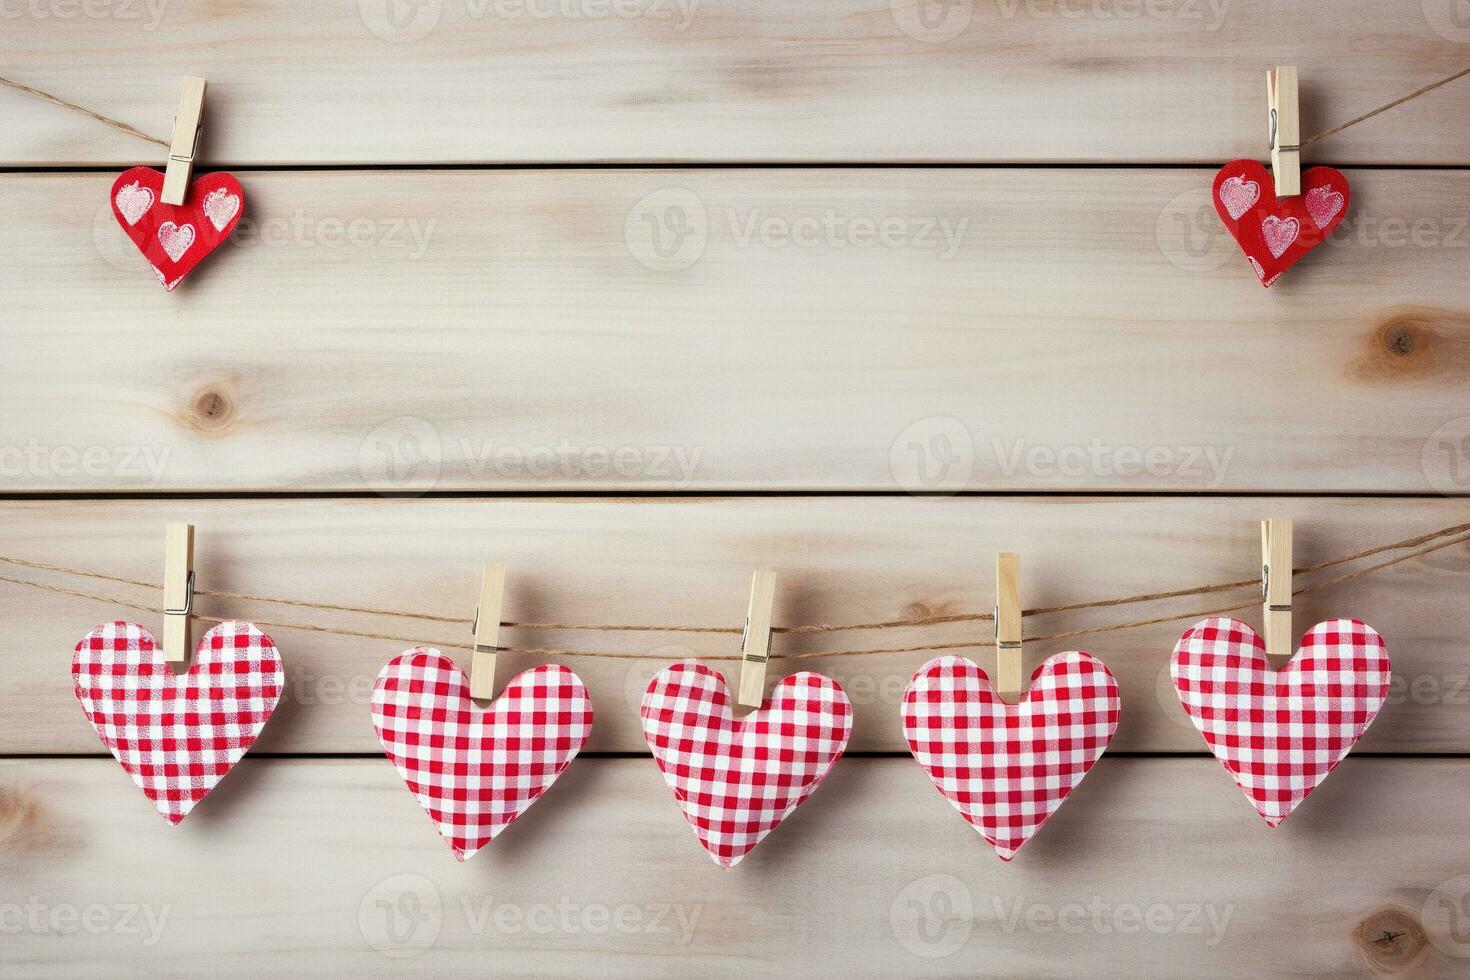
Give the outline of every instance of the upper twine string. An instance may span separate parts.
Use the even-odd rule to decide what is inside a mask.
[[[1302,595],[1353,580],[1418,557],[1470,541],[1470,523],[1465,523],[1293,569],[1294,574],[1308,574],[1393,551],[1405,551],[1400,555],[1324,580],[1295,588],[1292,595]],[[231,600],[270,603],[296,607],[421,620],[470,626],[472,619],[400,610],[310,601],[195,588],[195,595]],[[1229,591],[1260,584],[1256,578],[1189,588],[1023,610],[1026,617],[1076,610],[1102,608]],[[852,624],[826,624],[774,627],[773,632],[791,635],[906,628],[993,619],[993,613],[966,613]],[[1055,640],[1131,629],[1234,612],[1259,604],[1257,598],[1223,607],[1028,636],[1029,641]],[[740,634],[742,627],[673,625],[621,625],[504,621],[502,627],[529,630],[586,630],[590,631]],[[774,659],[806,659],[993,647],[995,642],[979,639],[908,646],[773,654]],[[1,563],[158,590],[159,583],[35,560],[0,556]],[[420,637],[302,623],[254,620],[261,626],[423,645]],[[0,575],[0,581],[79,598],[113,604],[148,613],[161,613],[161,608],[58,585]],[[573,656],[618,659],[645,659],[646,653],[503,646],[501,652],[553,656]],[[434,646],[460,650],[473,649],[469,643],[441,642]],[[739,660],[739,655],[699,654],[705,660]],[[224,622],[225,618],[193,614],[205,622]]]
[[[129,135],[166,147],[171,146],[168,141],[145,133],[126,123],[89,109],[55,95],[0,75],[0,84],[4,85],[29,94],[67,109],[80,113]]]
[[[166,147],[170,145],[167,140],[145,133],[124,122],[87,108],[43,90],[0,76],[0,84],[4,85],[89,117],[126,134]],[[1405,95],[1342,123],[1301,140],[1298,145],[1302,148],[1322,139],[1333,135],[1384,112],[1421,96],[1435,89],[1470,73],[1470,65],[1448,76],[1423,86]]]

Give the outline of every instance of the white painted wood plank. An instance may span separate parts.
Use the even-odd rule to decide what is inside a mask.
[[[672,161],[1074,161],[1219,163],[1265,152],[1264,70],[1288,60],[1301,70],[1304,133],[1322,131],[1463,67],[1470,33],[1452,0],[1350,0],[1323,7],[1258,0],[1163,0],[1149,3],[1058,0],[806,0],[431,0],[415,4],[370,0],[212,4],[175,0],[28,0],[7,5],[0,51],[6,74],[168,139],[181,77],[194,72],[209,79],[204,158],[213,164]],[[1311,148],[1307,162],[1463,163],[1470,159],[1470,87],[1461,81]],[[9,90],[0,90],[0,164],[134,164],[162,159],[161,149]]]
[[[116,227],[106,203],[109,175],[0,176],[0,207],[33,218],[0,224],[0,287],[6,298],[0,324],[0,488],[22,491],[684,489],[1470,491],[1465,379],[1470,376],[1469,173],[1355,171],[1352,228],[1264,291],[1209,208],[1207,171],[697,171],[285,173],[247,175],[247,227],[172,295],[164,292]]]
[[[110,760],[0,761],[2,971],[31,977],[156,976],[342,977],[591,975],[636,978],[745,975],[890,976],[1156,975],[1235,976],[1373,976],[1355,931],[1367,921],[1421,927],[1429,935],[1367,945],[1402,975],[1447,977],[1464,973],[1466,947],[1443,900],[1464,896],[1470,774],[1464,761],[1349,759],[1279,830],[1268,830],[1211,758],[1103,760],[1016,861],[1004,865],[908,760],[845,759],[805,805],[733,870],[722,871],[704,856],[649,760],[581,759],[517,825],[465,865],[457,865],[386,760],[245,761],[179,828],[168,829]]]
[[[515,622],[727,626],[731,633],[708,635],[503,629],[504,646],[620,653],[631,660],[501,652],[498,682],[547,659],[566,662],[586,681],[597,713],[589,751],[646,752],[635,710],[655,671],[687,655],[736,656],[753,567],[779,569],[775,625],[875,622],[992,610],[994,553],[1017,550],[1025,563],[1022,602],[1027,609],[1253,578],[1259,570],[1259,519],[1267,514],[1295,519],[1297,562],[1305,565],[1464,521],[1464,503],[1444,500],[1257,498],[955,499],[773,497],[677,500],[184,500],[7,502],[0,506],[0,553],[153,581],[161,578],[164,522],[194,522],[198,588],[471,617],[487,559],[508,567],[505,618]],[[1397,675],[1389,703],[1360,748],[1377,752],[1470,752],[1470,667],[1462,640],[1470,631],[1466,592],[1470,548],[1463,544],[1297,600],[1296,631],[1338,615],[1363,619],[1385,635]],[[373,678],[387,660],[416,643],[470,644],[470,625],[417,623],[202,597],[200,613],[379,632],[407,638],[400,643],[267,627],[283,651],[289,691],[258,747],[282,753],[378,752],[368,705]],[[99,621],[137,616],[156,633],[163,617],[0,582],[0,662],[7,722],[0,726],[0,753],[98,753],[102,748],[74,700],[67,669],[75,642]],[[909,677],[937,651],[807,660],[781,658],[795,652],[901,648],[989,640],[990,622],[818,635],[776,634],[768,684],[798,669],[820,669],[842,684],[856,708],[852,751],[905,752],[897,709]],[[1026,676],[1048,655],[1080,647],[1100,657],[1118,676],[1123,697],[1118,751],[1201,752],[1204,744],[1177,704],[1167,673],[1167,657],[1190,619],[1071,640],[1029,640],[1025,647]],[[1248,587],[1229,594],[1026,619],[1027,636],[1249,603],[1241,618],[1260,625],[1259,591]],[[157,605],[159,593],[0,566],[0,573]],[[991,670],[994,650],[962,650]]]

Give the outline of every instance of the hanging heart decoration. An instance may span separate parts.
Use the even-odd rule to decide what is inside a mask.
[[[98,626],[77,643],[71,668],[75,692],[88,720],[104,744],[171,826],[176,825],[215,787],[251,747],[275,709],[285,684],[282,662],[272,640],[250,623],[227,621],[212,628],[201,638],[189,670],[178,675],[162,658],[152,635],[140,625],[120,621]]]
[[[1107,748],[1119,723],[1120,703],[1116,681],[1106,666],[1087,653],[1074,651],[1053,655],[1036,669],[1025,694],[1015,706],[1005,703],[994,690],[984,671],[970,660],[950,655],[930,661],[916,673],[904,693],[901,710],[905,737],[914,756],[941,793],[994,848],[1002,861],[1008,861],[1059,807]]]
[[[1376,631],[1356,620],[1338,619],[1317,624],[1304,636],[1299,650],[1281,670],[1271,669],[1262,640],[1250,626],[1227,617],[1203,620],[1183,634],[1171,656],[1170,673],[1182,705],[1211,750],[1268,825],[1275,828],[1332,772],[1374,720],[1388,695],[1392,669],[1384,642]]]
[[[516,676],[487,708],[481,709],[471,700],[468,679],[453,661],[432,648],[412,648],[387,664],[377,677],[372,697],[373,725],[389,759],[461,862],[489,843],[540,798],[576,756],[591,733],[593,708],[585,686],[572,670],[556,665],[537,666]]]
[[[1349,184],[1341,172],[1329,167],[1312,167],[1301,174],[1302,195],[1277,198],[1272,173],[1258,161],[1246,159],[1230,162],[1218,172],[1213,185],[1213,200],[1217,213],[1246,256],[1263,285],[1269,288],[1283,273],[1324,240],[1345,217],[1350,200]]]
[[[811,795],[842,755],[851,732],[852,710],[846,695],[834,680],[808,671],[783,678],[759,708],[738,721],[733,717],[724,677],[695,661],[686,659],[661,670],[647,686],[640,709],[644,733],[654,759],[699,841],[717,864],[730,869]]]
[[[148,261],[154,273],[166,290],[172,291],[199,262],[218,247],[235,229],[243,212],[244,193],[237,179],[228,173],[212,173],[196,178],[187,190],[183,205],[169,205],[161,200],[164,175],[153,169],[139,166],[124,173],[114,182],[111,193],[112,211],[123,230]]]

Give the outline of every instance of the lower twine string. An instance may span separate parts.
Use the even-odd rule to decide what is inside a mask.
[[[0,84],[31,95],[61,107],[80,113],[128,135],[166,147],[170,145],[168,141],[141,131],[126,123],[82,106],[43,90],[0,76]],[[1301,140],[1298,146],[1303,147],[1335,134],[1384,112],[1421,96],[1470,73],[1470,65],[1448,76],[1433,82],[1338,125]]]
[[[1294,574],[1305,575],[1397,550],[1406,553],[1294,589],[1293,596],[1325,589],[1460,544],[1470,543],[1470,525],[1461,524],[1294,569]],[[194,595],[230,600],[262,602],[327,611],[349,612],[470,626],[470,618],[199,589]],[[1190,588],[1023,610],[1027,617],[1067,611],[1100,608],[1223,592],[1260,584],[1256,578]],[[866,623],[775,627],[772,632],[797,635],[865,630],[888,630],[994,619],[992,613],[968,613]],[[1054,640],[1119,631],[1234,612],[1259,604],[1259,598],[1223,607],[1028,636],[1029,641]],[[672,625],[617,625],[505,621],[503,627],[530,630],[739,634],[741,627]],[[907,646],[775,654],[772,659],[807,659],[994,647],[994,641],[972,640]],[[161,584],[30,559],[0,556],[0,563],[159,590]],[[292,622],[256,621],[261,626],[422,645],[422,637]],[[0,581],[156,614],[161,608],[53,584],[37,582],[0,574]],[[645,659],[646,653],[503,646],[501,652],[550,656],[571,656],[616,659]],[[469,643],[439,642],[436,647],[461,650],[473,649]],[[705,660],[739,660],[739,655],[699,654]],[[194,613],[195,618],[208,622],[224,622],[225,618]]]

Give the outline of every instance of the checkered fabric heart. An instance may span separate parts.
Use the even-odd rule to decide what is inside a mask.
[[[834,680],[806,671],[782,679],[759,708],[738,721],[733,716],[723,676],[690,659],[666,667],[653,678],[644,693],[640,712],[646,739],[656,762],[702,846],[721,867],[731,868],[814,792],[842,754],[850,735],[852,711],[847,697]]]
[[[1116,729],[1121,709],[1116,681],[1106,666],[1085,652],[1065,652],[1049,658],[1033,673],[1026,693],[1015,706],[1001,700],[982,669],[967,659],[951,656],[933,659],[915,674],[904,694],[901,710],[905,736],[916,759],[940,791],[1007,862],[1061,804],[1104,752]]]
[[[75,692],[87,718],[106,746],[171,826],[179,824],[250,749],[274,710],[285,684],[282,662],[272,640],[249,623],[229,621],[210,629],[200,640],[189,671],[177,675],[162,659],[153,636],[140,625],[120,621],[98,626],[77,643],[71,668]]]
[[[372,699],[373,723],[386,754],[461,862],[485,846],[541,797],[584,746],[593,725],[593,709],[586,689],[575,673],[564,667],[544,664],[515,676],[496,700],[483,711],[471,700],[467,678],[454,662],[433,648],[413,648],[388,663],[377,677]]]
[[[1213,752],[1270,827],[1277,827],[1342,760],[1376,716],[1389,691],[1391,668],[1384,641],[1373,629],[1355,620],[1338,619],[1318,624],[1304,636],[1299,652],[1280,671],[1272,671],[1261,639],[1248,625],[1229,618],[1211,618],[1196,624],[1181,637],[1171,658],[1171,676],[1184,709]]]

